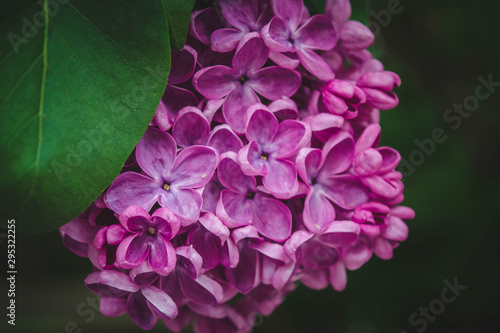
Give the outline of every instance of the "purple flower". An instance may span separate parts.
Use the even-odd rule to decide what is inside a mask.
[[[349,53],[356,51],[364,50],[372,44],[374,40],[374,35],[368,27],[361,23],[356,21],[349,21],[342,25],[342,27],[339,31],[339,48]]]
[[[197,107],[187,106],[180,110],[175,120],[172,131],[172,134],[178,146],[185,148],[194,145],[206,145],[210,132],[210,124],[203,114]]]
[[[372,249],[375,254],[382,259],[387,260],[391,259],[393,255],[393,249],[397,247],[401,241],[405,241],[408,235],[408,227],[403,221],[403,219],[413,219],[415,215],[414,211],[410,208],[403,206],[397,206],[392,208],[387,220],[388,222],[386,227],[381,229],[380,236],[373,239],[372,242]]]
[[[98,228],[90,224],[86,216],[79,216],[60,228],[60,232],[62,239],[64,245],[74,253],[82,257],[88,257],[88,247],[92,242],[94,237],[98,230]]]
[[[371,189],[376,194],[385,198],[393,198],[400,194],[403,189],[403,185],[399,178],[394,178],[394,169],[399,163],[401,158],[398,152],[391,148],[387,147],[380,147],[376,148],[380,139],[380,126],[377,124],[372,124],[366,128],[357,141],[355,147],[355,154],[353,164],[353,170],[355,174],[359,176],[363,183]]]
[[[280,122],[287,119],[297,120],[298,116],[298,111],[297,106],[295,102],[289,98],[284,96],[284,97],[273,102],[269,104],[268,108],[277,118]]]
[[[335,218],[335,209],[333,203],[344,209],[351,210],[368,201],[368,191],[356,176],[341,174],[350,168],[353,156],[354,142],[351,136],[345,132],[339,132],[327,141],[322,150],[314,148],[302,148],[297,157],[296,164],[299,175],[309,188],[309,192],[306,197],[303,217],[305,226],[311,231],[317,233],[326,228]]]
[[[269,51],[260,37],[258,33],[249,33],[240,41],[233,59],[233,68],[220,65],[205,68],[197,72],[193,78],[193,83],[196,89],[205,97],[211,99],[219,99],[227,96],[222,108],[224,118],[236,133],[244,132],[244,117],[246,109],[250,106],[260,101],[256,92],[268,99],[275,100],[285,96],[290,97],[295,93],[300,85],[301,79],[299,74],[292,70],[276,66],[261,68],[267,60]]]
[[[202,269],[207,271],[215,267],[220,263],[226,267],[235,267],[239,259],[239,254],[237,250],[236,245],[233,240],[229,238],[230,232],[229,230],[218,217],[211,213],[208,213],[199,218],[200,223],[189,232],[187,241],[187,245],[193,246],[195,250],[199,253],[203,260]]]
[[[320,146],[329,139],[332,135],[337,133],[341,129],[344,124],[344,119],[340,116],[335,115],[327,113],[321,113],[313,115],[304,118],[302,121],[308,124],[311,129],[313,136],[319,140],[322,144],[317,144]]]
[[[175,267],[176,258],[175,255],[175,250],[170,241],[177,233],[180,227],[180,223],[175,214],[167,208],[161,208],[155,211],[151,217],[143,208],[137,206],[130,206],[120,214],[119,219],[123,227],[132,234],[124,239],[120,244],[116,252],[116,259],[122,267],[127,269],[135,267],[139,265],[147,258],[150,267],[157,273],[164,276],[169,274]]]
[[[332,286],[337,292],[345,289],[349,270],[359,269],[375,255],[385,260],[393,257],[393,250],[409,236],[405,220],[415,217],[412,209],[398,205],[404,200],[402,174],[395,169],[401,158],[395,149],[378,146],[380,135],[380,110],[395,107],[399,100],[392,90],[401,83],[398,75],[388,71],[367,49],[374,39],[372,32],[359,22],[349,20],[351,9],[350,0],[326,0],[325,15],[310,16],[302,0],[219,0],[214,3],[204,0],[196,8],[206,8],[192,13],[186,44],[182,50],[172,52],[172,66],[165,91],[149,127],[111,186],[84,213],[60,229],[64,245],[80,256],[88,256],[94,270],[85,281],[90,289],[101,296],[100,309],[107,317],[127,313],[140,328],[151,329],[160,318],[171,331],[180,332],[190,323],[196,333],[250,332],[257,318],[271,314],[287,294],[294,290],[297,280],[314,290]]]
[[[266,44],[272,51],[270,56],[273,61],[282,66],[289,67],[295,63],[282,53],[296,53],[301,64],[311,73],[320,79],[326,81],[333,80],[335,75],[331,69],[321,57],[313,51],[318,50],[331,50],[335,45],[337,41],[337,34],[334,26],[331,20],[325,15],[315,15],[309,19],[299,28],[305,8],[302,0],[271,0],[273,11],[276,16],[262,29],[261,34]]]
[[[248,176],[243,173],[240,166],[236,161],[236,154],[232,153],[226,153],[222,159],[219,166],[219,180],[227,189],[222,190],[217,208],[217,214],[228,227],[233,228],[253,224],[258,231],[264,236],[279,242],[286,240],[290,236],[292,225],[292,219],[291,214],[287,206],[278,200],[258,190],[254,176]]]
[[[314,234],[303,230],[296,231],[284,245],[283,247],[286,254],[291,257],[296,264],[296,267],[301,269],[301,281],[309,287],[315,289],[321,289],[326,288],[330,283],[337,290],[344,288],[338,288],[343,282],[345,288],[345,272],[338,274],[337,270],[339,263],[342,259],[342,249],[356,243],[360,230],[360,226],[352,221],[336,221],[331,223],[328,227],[318,234]]]
[[[187,300],[198,304],[207,305],[212,305],[220,303],[223,297],[223,290],[219,283],[202,273],[203,259],[192,246],[182,246],[176,248],[177,260],[177,266],[169,275],[161,279],[161,286],[164,291],[172,297],[179,306],[185,304]]]
[[[347,119],[352,119],[356,117],[358,113],[357,105],[365,102],[366,98],[364,92],[358,87],[346,81],[336,79],[329,82],[324,88],[322,92],[322,105],[331,113],[342,116]]]
[[[190,22],[189,33],[195,38],[201,42],[206,45],[211,45],[211,36],[213,32],[223,28],[223,25],[220,19],[218,14],[214,8],[210,7],[192,13]]]
[[[276,116],[272,113],[262,104],[257,104],[248,109],[247,114],[247,121],[245,134],[249,144],[242,148],[238,154],[238,160],[245,174],[263,176],[263,186],[277,198],[289,198],[297,193],[299,186],[297,178],[297,173],[294,164],[285,158],[291,158],[299,149],[307,144],[311,137],[311,132],[309,126],[305,123],[293,120],[285,120],[279,124]]]
[[[392,90],[401,84],[401,80],[397,74],[387,71],[383,71],[379,72],[369,72],[364,74],[357,80],[356,85],[362,89],[366,96],[366,101],[367,105],[380,109],[385,110],[391,109],[397,106],[399,102],[397,95]]]
[[[241,140],[233,131],[229,125],[223,124],[215,127],[212,131],[208,140],[207,146],[208,145],[216,149],[219,154],[222,154],[229,151],[238,152],[243,146]]]
[[[383,204],[375,201],[372,201],[359,206],[355,209],[351,220],[360,224],[362,232],[368,236],[373,237],[378,236],[382,227],[387,226],[387,216],[390,212],[390,208]]]
[[[220,0],[219,5],[224,18],[235,28],[225,28],[214,31],[211,37],[211,49],[218,52],[228,52],[234,50],[237,46],[239,41],[247,34],[254,31],[260,31],[263,26],[271,19],[272,15],[270,7],[266,7],[259,15],[259,1],[255,0]]]
[[[351,15],[351,5],[349,0],[327,0],[325,4],[325,15],[331,18],[333,22],[337,29],[341,27],[347,22]]]
[[[103,271],[91,273],[85,280],[87,287],[95,293],[102,296],[100,303],[100,310],[102,314],[112,317],[121,315],[127,312],[136,325],[145,330],[149,330],[153,328],[156,323],[157,319],[162,319],[167,321],[177,316],[178,311],[175,303],[169,295],[154,285],[140,287],[133,283],[125,273],[117,271]]]
[[[115,267],[121,268],[120,264],[116,262],[116,253],[118,246],[129,234],[127,230],[120,225],[115,224],[101,228],[99,231],[98,231],[94,239],[93,244],[98,252],[98,262],[101,269],[111,269]]]
[[[231,236],[235,243],[237,244],[239,253],[239,260],[237,266],[233,268],[225,268],[225,276],[228,282],[241,293],[248,294],[251,290],[259,285],[261,276],[260,275],[260,256],[259,252],[251,247],[251,240],[261,241],[263,240],[258,234],[257,229],[253,226],[249,225],[241,228],[235,229]]]
[[[174,139],[168,134],[150,127],[138,144],[136,152],[137,161],[146,175],[130,172],[126,172],[118,176],[109,189],[106,196],[106,202],[109,208],[120,214],[129,205],[139,205],[147,211],[158,201],[161,206],[170,208],[180,219],[183,224],[188,224],[197,220],[202,204],[202,196],[194,189],[203,187],[210,179],[216,167],[218,157],[215,149],[204,146],[192,146],[183,150],[176,156],[176,145]]]

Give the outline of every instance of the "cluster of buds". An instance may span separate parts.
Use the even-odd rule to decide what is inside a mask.
[[[302,0],[220,0],[218,4],[193,12],[185,48],[172,54],[172,67],[165,92],[153,120],[120,174],[106,191],[80,216],[60,229],[64,244],[77,255],[90,258],[94,271],[85,280],[86,286],[101,296],[100,309],[105,316],[128,314],[139,327],[150,330],[160,318],[171,331],[178,332],[192,322],[196,332],[250,332],[257,316],[270,314],[299,283],[314,289],[332,287],[340,292],[346,285],[346,270],[357,270],[374,255],[386,260],[392,257],[394,248],[408,237],[408,229],[403,220],[414,218],[413,209],[399,205],[403,200],[401,174],[395,170],[400,160],[400,154],[390,147],[380,147],[379,111],[394,108],[399,102],[392,89],[400,84],[399,76],[386,70],[367,50],[374,38],[370,30],[359,22],[349,20],[351,9],[349,0],[328,0],[324,15],[310,15]]]

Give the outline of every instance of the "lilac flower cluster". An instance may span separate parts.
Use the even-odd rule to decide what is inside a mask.
[[[217,6],[193,12],[187,43],[183,50],[172,53],[172,68],[165,92],[153,120],[120,174],[105,193],[77,218],[61,228],[63,242],[72,251],[91,260],[94,270],[85,280],[86,286],[101,296],[100,309],[105,316],[128,314],[139,327],[150,330],[160,318],[170,330],[177,332],[192,322],[196,332],[249,332],[257,315],[269,315],[300,282],[314,290],[332,286],[338,292],[346,287],[346,270],[357,270],[374,255],[390,260],[394,248],[408,237],[408,229],[403,220],[413,218],[415,212],[399,204],[403,201],[401,174],[394,170],[400,160],[398,152],[388,147],[380,147],[379,110],[391,109],[399,103],[393,89],[400,84],[399,76],[386,70],[367,50],[374,38],[370,30],[359,22],[349,20],[351,9],[349,0],[328,0],[324,15],[311,16],[301,0],[220,0]]]

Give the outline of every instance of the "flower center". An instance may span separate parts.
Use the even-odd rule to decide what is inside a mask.
[[[249,199],[253,199],[255,195],[255,192],[252,191],[248,191],[246,197],[247,198]]]
[[[267,162],[269,155],[265,153],[262,153],[260,157],[262,160],[266,160]]]
[[[168,183],[164,183],[163,188],[167,191],[171,190],[170,189],[170,184]]]
[[[155,235],[156,233],[156,229],[153,227],[148,227],[147,232],[149,235]]]
[[[239,79],[240,83],[243,84],[250,79],[245,75],[242,75]]]

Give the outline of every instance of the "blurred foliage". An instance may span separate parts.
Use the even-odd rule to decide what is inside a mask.
[[[498,198],[499,178],[495,176],[499,136],[500,88],[454,131],[443,119],[443,113],[455,103],[461,104],[467,96],[473,95],[478,82],[477,77],[492,74],[494,81],[500,81],[500,50],[497,36],[499,4],[492,1],[443,0],[439,1],[401,1],[402,12],[392,16],[389,24],[382,28],[374,48],[388,70],[395,71],[402,77],[403,85],[397,90],[401,103],[396,109],[382,113],[382,144],[397,148],[405,160],[417,147],[413,140],[429,138],[433,129],[442,128],[449,139],[437,145],[434,153],[406,179],[404,204],[416,209],[416,219],[409,222],[410,236],[395,252],[394,258],[388,262],[374,258],[358,271],[349,272],[347,289],[342,294],[331,290],[315,291],[302,287],[288,297],[284,303],[254,331],[259,332],[384,333],[417,332],[417,328],[409,324],[409,316],[442,295],[445,279],[452,281],[455,277],[468,288],[433,321],[424,332],[493,332],[497,326],[500,270],[498,265],[500,214],[496,206]],[[91,268],[87,259],[77,258],[62,246],[58,233],[40,236],[18,235],[18,332],[64,332],[67,321],[74,321],[83,332],[139,332],[127,316],[111,319],[98,315],[87,324],[88,316],[79,316],[76,311],[77,306],[93,295],[82,283]],[[387,9],[387,1],[373,1],[374,12]],[[160,322],[153,332],[166,331]]]

